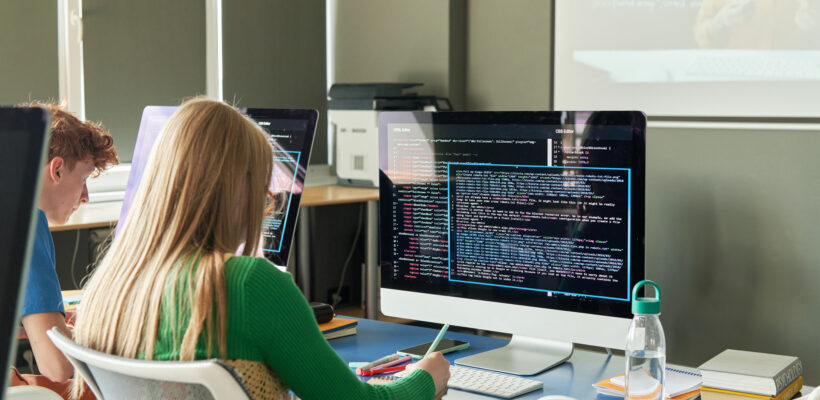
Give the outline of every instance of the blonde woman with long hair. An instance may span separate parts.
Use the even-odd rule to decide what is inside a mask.
[[[250,120],[225,103],[198,98],[184,103],[167,122],[152,152],[130,211],[119,233],[86,286],[83,301],[78,310],[74,338],[81,345],[113,355],[154,360],[189,360],[214,358],[263,362],[277,379],[302,399],[365,399],[369,398],[430,399],[445,389],[450,366],[439,352],[414,364],[416,371],[391,385],[373,386],[360,381],[323,338],[308,304],[288,274],[281,272],[264,258],[250,257],[256,254],[273,166],[272,151],[265,134]],[[234,255],[243,243],[243,257]],[[75,392],[82,392],[82,384],[77,382]]]

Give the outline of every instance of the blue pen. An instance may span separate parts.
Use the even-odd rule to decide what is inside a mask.
[[[423,358],[427,357],[430,353],[431,354],[438,345],[447,331],[449,327],[449,324],[445,324],[442,328],[430,347],[425,354]]]

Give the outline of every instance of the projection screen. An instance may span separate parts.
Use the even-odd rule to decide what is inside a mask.
[[[617,110],[641,110],[652,116],[759,117],[820,118],[820,0],[555,0],[554,30],[553,101],[554,109]]]

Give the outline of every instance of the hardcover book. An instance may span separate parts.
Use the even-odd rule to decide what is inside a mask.
[[[803,371],[801,361],[796,357],[736,350],[727,349],[700,366],[704,387],[714,388],[766,396],[776,396],[801,376]]]

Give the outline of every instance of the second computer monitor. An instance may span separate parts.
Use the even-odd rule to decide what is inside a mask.
[[[456,363],[531,375],[570,356],[573,342],[623,349],[630,317],[631,286],[644,278],[644,194],[645,116],[638,112],[384,112],[380,118],[381,290],[382,310],[385,314],[514,334],[510,348],[461,360]]]
[[[275,196],[274,206],[267,210],[263,222],[261,247],[266,258],[275,264],[281,266],[286,266],[294,233],[308,163],[314,136],[318,114],[317,110],[303,109],[284,109],[240,108],[240,112],[254,120],[260,128],[267,133],[269,141],[273,147],[274,169],[269,191]],[[143,113],[119,221],[124,221],[141,181],[144,169],[156,141],[167,121],[178,107],[172,106],[146,106]]]

